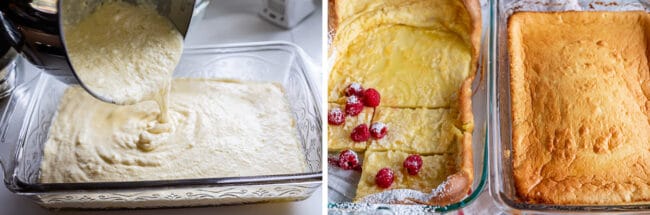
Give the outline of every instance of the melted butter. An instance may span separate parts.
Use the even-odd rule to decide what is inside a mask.
[[[380,106],[412,108],[444,108],[451,107],[461,83],[471,75],[472,51],[470,39],[471,21],[461,1],[425,1],[397,0],[381,1],[360,0],[348,2],[339,8],[340,21],[333,44],[335,60],[330,74],[328,102],[342,103],[345,96],[342,92],[348,84],[354,82],[361,83],[364,87],[376,89],[383,94]]]

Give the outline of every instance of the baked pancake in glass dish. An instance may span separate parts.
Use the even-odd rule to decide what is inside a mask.
[[[644,12],[557,12],[549,13],[517,12],[510,17],[508,27],[510,65],[513,160],[514,180],[518,196],[523,201],[533,203],[571,205],[619,204],[649,201],[650,197],[650,122],[648,117],[650,89],[650,72],[648,68],[648,37],[650,16]]]
[[[369,203],[385,203],[447,205],[458,201],[467,195],[473,180],[472,144],[473,118],[471,107],[471,85],[476,71],[481,30],[481,18],[479,0],[386,0],[382,1],[366,0],[349,1],[339,0],[329,0],[329,52],[331,64],[328,86],[328,102],[348,107],[350,96],[356,96],[363,100],[364,106],[372,109],[371,120],[366,132],[352,131],[350,136],[354,138],[363,137],[367,145],[363,162],[343,155],[338,159],[350,159],[350,162],[342,162],[347,169],[351,163],[361,165],[361,179],[357,187],[355,201]],[[347,142],[336,138],[327,140],[329,146],[345,145],[335,141]],[[341,124],[334,122],[329,124],[328,128],[335,131],[340,130]],[[331,147],[328,151],[333,152],[345,150]],[[361,145],[348,148],[358,152]],[[347,120],[358,120],[353,116],[346,116]],[[411,170],[415,174],[404,174]]]

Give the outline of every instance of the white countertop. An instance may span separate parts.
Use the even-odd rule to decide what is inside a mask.
[[[322,12],[320,7],[303,21],[292,29],[287,30],[270,23],[258,16],[257,13],[262,5],[262,0],[212,0],[202,21],[190,29],[185,42],[185,46],[226,43],[253,42],[275,40],[292,42],[298,45],[307,52],[315,63],[320,65],[322,61]]]
[[[241,42],[250,42],[274,40],[286,41],[296,43],[306,51],[317,65],[322,64],[322,36],[321,32],[322,20],[322,13],[320,7],[304,21],[290,31],[271,24],[260,18],[257,14],[263,0],[212,0],[202,21],[194,25],[186,39],[186,46]],[[46,214],[90,214],[113,215],[154,214],[158,215],[175,214],[230,214],[234,215],[241,214],[320,214],[323,206],[322,197],[322,186],[308,199],[300,202],[259,204],[232,206],[193,208],[136,210],[128,211],[122,210],[114,211],[52,211],[46,210],[26,199],[9,192],[4,186],[0,185],[0,215],[27,214],[33,215]]]

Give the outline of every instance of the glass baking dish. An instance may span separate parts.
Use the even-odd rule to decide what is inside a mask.
[[[517,196],[514,183],[512,171],[511,113],[510,106],[510,79],[507,30],[507,24],[509,16],[518,11],[643,11],[650,12],[650,2],[642,0],[614,1],[598,1],[580,0],[572,1],[536,0],[496,0],[491,2],[490,9],[491,13],[490,20],[492,26],[490,45],[490,60],[488,77],[489,89],[489,124],[488,128],[489,140],[493,145],[491,149],[490,170],[490,194],[500,209],[508,213],[514,213],[521,214],[526,213],[543,214],[611,212],[618,214],[637,214],[642,210],[650,210],[650,204],[644,203],[629,205],[574,205],[570,206],[542,204],[531,204],[520,201]]]
[[[304,150],[309,172],[298,174],[243,177],[147,181],[95,183],[69,183],[39,184],[40,165],[43,147],[48,135],[48,131],[62,94],[69,85],[43,72],[18,86],[6,102],[6,108],[0,120],[0,159],[4,172],[4,183],[10,191],[29,198],[38,204],[48,208],[141,208],[197,206],[277,201],[294,201],[306,199],[320,186],[322,177],[321,154],[322,148],[321,103],[319,89],[311,75],[319,74],[319,69],[312,65],[306,54],[296,45],[280,42],[267,42],[214,46],[206,46],[186,48],[174,73],[174,77],[220,78],[276,82],[282,84],[297,124],[299,138]],[[25,71],[18,71],[19,75],[28,73]],[[19,70],[24,70],[24,61]]]
[[[351,183],[343,184],[332,184],[336,181],[350,181],[352,178],[354,183],[359,180],[360,175],[342,177],[328,172],[328,214],[429,214],[434,212],[441,213],[457,213],[462,214],[462,208],[468,205],[478,198],[487,182],[488,168],[488,144],[486,131],[487,131],[487,84],[485,76],[487,72],[487,55],[489,36],[489,26],[487,21],[488,7],[487,1],[481,1],[483,18],[483,25],[478,69],[473,84],[472,108],[474,117],[474,129],[472,139],[474,174],[470,192],[467,196],[460,201],[446,206],[411,205],[389,204],[379,204],[357,203],[352,202],[352,198],[356,189],[356,184],[350,186]],[[337,153],[330,153],[327,157],[336,157]],[[329,62],[333,62],[331,58]],[[330,164],[329,168],[333,168]]]

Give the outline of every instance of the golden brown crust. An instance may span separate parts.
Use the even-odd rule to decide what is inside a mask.
[[[474,70],[478,72],[473,74],[467,79],[471,80],[467,86],[467,80],[461,89],[465,89],[470,90],[469,96],[469,100],[471,103],[471,85],[477,73],[479,76],[479,80],[482,80],[483,76],[482,69],[478,68],[478,64],[481,46],[482,26],[482,19],[480,2],[477,0],[463,0],[465,6],[471,18],[472,22],[472,28],[470,37],[470,41],[472,45],[473,56],[473,60],[471,64]],[[474,116],[471,116],[471,104],[469,104],[471,120]]]
[[[475,74],[471,74],[463,83],[459,91],[459,104],[460,120],[462,124],[463,137],[459,144],[460,152],[460,157],[458,166],[459,172],[452,175],[448,178],[449,184],[444,189],[448,191],[445,195],[441,195],[433,198],[429,201],[429,205],[445,205],[460,201],[469,191],[473,182],[473,177],[474,173],[473,164],[472,135],[474,127],[472,105],[472,91],[471,89]],[[471,63],[472,71],[478,71],[478,61],[480,50],[480,43],[482,31],[482,23],[480,2],[476,0],[463,0],[465,6],[472,20],[472,28],[470,37],[470,41],[472,45],[473,54]]]
[[[417,199],[411,198],[406,198],[411,201],[419,204],[434,205],[447,205],[455,203],[461,200],[465,196],[466,196],[472,184],[472,173],[468,173],[461,171],[448,176],[445,182],[440,189],[443,190],[439,194],[430,199],[426,202]],[[408,202],[404,200],[403,204],[408,204]]]
[[[457,177],[463,177],[470,183],[457,193],[462,196],[468,193],[469,190],[473,181],[473,160],[472,137],[474,127],[471,97],[472,95],[471,88],[473,80],[473,75],[465,80],[460,90],[459,101],[459,108],[462,125],[461,130],[463,131],[462,144],[459,145],[461,158],[459,164],[460,175]]]
[[[468,36],[464,40],[471,44],[472,51],[471,70],[470,76],[464,80],[458,91],[458,104],[460,124],[458,127],[462,132],[462,136],[458,141],[458,147],[460,156],[457,161],[457,168],[458,172],[449,176],[447,185],[444,188],[447,194],[435,196],[427,202],[418,202],[423,204],[438,205],[444,205],[456,202],[466,196],[472,185],[474,172],[473,165],[472,142],[472,135],[474,126],[471,100],[472,92],[471,87],[478,67],[479,53],[481,48],[480,43],[482,32],[482,20],[480,2],[477,0],[458,0],[462,1],[469,16],[471,21],[471,29]],[[328,48],[328,55],[332,56],[335,47],[336,35],[338,29],[343,22],[342,18],[350,16],[350,14],[345,14],[342,10],[341,0],[328,0]],[[405,0],[395,0],[391,3],[404,5],[409,4],[417,1]],[[344,11],[348,13],[351,11]]]
[[[477,60],[471,64],[477,66],[480,49],[482,30],[482,21],[480,1],[476,0],[463,0],[466,9],[469,14],[472,21],[472,28],[470,38],[470,42],[471,42],[474,55],[472,59]]]
[[[646,202],[650,199],[650,151],[648,147],[650,136],[649,112],[647,106],[650,93],[650,72],[647,52],[649,15],[644,12],[518,12],[511,16],[508,23],[508,40],[510,64],[510,92],[511,96],[513,176],[518,197],[524,202],[567,205],[581,205],[624,204]]]

